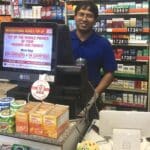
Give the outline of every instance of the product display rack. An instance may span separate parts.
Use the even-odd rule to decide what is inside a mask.
[[[149,24],[149,1],[142,2],[137,0],[138,1],[133,1],[125,2],[120,0],[110,1],[106,1],[100,0],[100,8],[99,19],[95,26],[95,30],[102,35],[103,35],[109,39],[113,47],[115,54],[116,59],[118,66],[117,71],[114,73],[115,79],[113,82],[102,95],[102,97],[105,106],[109,106],[110,109],[118,109],[137,110],[141,110],[145,111],[149,110],[149,101],[148,103],[149,95],[149,50],[150,46],[149,39],[150,39],[149,35],[150,31]]]
[[[10,15],[10,1],[0,1],[0,22],[7,21],[12,21],[12,19]]]
[[[16,1],[6,0],[8,1],[3,0],[1,1],[0,2],[0,22],[20,21],[31,21],[29,22],[36,21],[46,21],[55,22],[63,24],[65,23],[64,12],[64,1],[49,0],[45,1],[37,0],[28,0],[22,1],[14,0]]]

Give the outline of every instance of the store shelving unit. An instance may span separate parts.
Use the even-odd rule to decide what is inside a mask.
[[[14,21],[23,21],[21,22],[27,21],[31,21],[29,22],[36,21],[47,21],[61,23],[65,24],[64,11],[64,1],[59,1],[53,0],[55,1],[48,0],[46,1],[34,0],[28,1],[30,0],[19,1],[4,0],[0,1],[0,8],[1,6],[0,13],[0,22],[4,22],[9,21],[7,22]]]
[[[9,0],[7,1],[0,1],[0,9],[1,7],[0,12],[0,22],[7,21],[11,21],[12,20],[10,14],[10,1]]]
[[[125,2],[121,0],[117,0],[113,1],[109,0],[100,0],[100,9],[99,20],[96,25],[95,29],[98,33],[103,35],[107,37],[110,41],[114,49],[115,54],[117,63],[118,64],[118,68],[114,75],[115,76],[115,80],[108,88],[105,93],[102,94],[102,98],[105,106],[112,106],[116,108],[114,109],[141,110],[145,111],[149,110],[149,67],[149,51],[150,46],[149,39],[150,28],[148,24],[149,20],[149,0],[143,2],[136,0]]]

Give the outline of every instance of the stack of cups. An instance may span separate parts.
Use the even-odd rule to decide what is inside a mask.
[[[14,100],[16,101],[12,101],[10,104],[10,108],[12,112],[15,112],[20,108],[26,104],[26,101],[24,100]]]

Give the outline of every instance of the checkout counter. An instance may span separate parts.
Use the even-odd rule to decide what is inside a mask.
[[[87,111],[90,107],[95,101],[92,97],[88,104],[88,107],[84,108],[83,109],[78,117],[79,118],[76,118],[70,119],[70,123],[68,128],[62,133],[58,139],[47,138],[45,137],[33,135],[25,135],[17,133],[13,134],[6,134],[0,133],[0,145],[4,144],[8,145],[9,144],[18,144],[25,145],[29,146],[33,148],[33,150],[51,150],[49,149],[56,150],[75,150],[76,148],[77,143],[80,142],[84,135],[90,123],[88,119]],[[11,89],[16,87],[17,85],[2,81],[0,83],[0,97],[4,97],[7,95],[7,91]],[[75,113],[74,111],[72,115],[76,114]]]
[[[70,119],[70,123],[69,126],[58,139],[47,138],[45,137],[33,135],[26,135],[17,133],[13,134],[0,134],[0,145],[3,144],[18,144],[31,146],[33,150],[51,150],[49,149],[56,150],[76,150],[77,143],[81,142],[81,140],[84,141],[92,141],[99,145],[100,150],[113,150],[113,140],[111,139],[107,140],[99,134],[99,120],[93,120],[91,124],[88,120],[88,116],[86,115],[85,114],[85,110],[83,109],[80,114],[80,118],[72,119]],[[11,84],[8,82],[0,82],[0,97],[6,96],[8,90],[16,86],[16,85]],[[146,138],[142,138],[140,145],[140,150],[150,150],[150,144],[147,140]],[[93,104],[95,102],[95,98],[93,96],[88,103],[88,106],[84,109],[90,109],[90,108]],[[126,149],[129,150],[133,150],[131,149]]]

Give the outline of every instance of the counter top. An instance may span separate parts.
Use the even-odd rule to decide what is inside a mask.
[[[12,144],[16,143],[17,144],[22,144],[30,146],[39,150],[39,149],[41,146],[43,150],[51,150],[49,149],[58,150],[72,150],[76,149],[76,147],[77,143],[81,140],[87,129],[89,125],[89,123],[87,119],[83,117],[80,117],[82,118],[70,120],[69,126],[57,139],[49,138],[41,136],[33,135],[28,135],[16,133],[12,134],[0,133],[0,143]],[[10,82],[1,82],[0,80],[0,97],[5,97],[7,93],[8,90],[17,86],[17,85],[9,83]]]
[[[81,120],[73,121],[74,120],[70,121],[69,126],[57,139],[45,137],[36,135],[29,135],[17,133],[12,134],[4,133],[0,133],[1,135],[5,135],[6,136],[18,138],[26,140],[30,140],[32,141],[39,142],[47,144],[62,145],[69,136],[74,130],[78,130],[75,128],[78,128],[79,125],[83,123],[84,119],[79,119]]]
[[[0,97],[2,97],[6,96],[8,90],[9,90],[17,86],[16,84],[13,84],[6,81],[1,81],[0,79]]]

